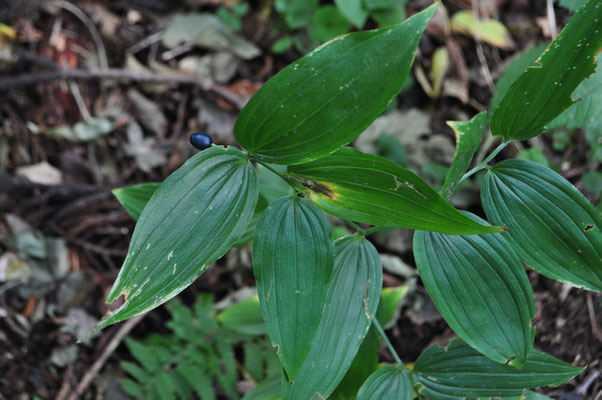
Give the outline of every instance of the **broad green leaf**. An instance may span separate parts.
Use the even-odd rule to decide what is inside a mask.
[[[288,174],[299,178],[305,187],[305,196],[318,207],[328,213],[344,219],[377,225],[435,231],[450,234],[475,234],[501,232],[502,228],[480,224],[463,215],[446,201],[414,173],[380,157],[362,153],[352,148],[345,147],[331,155],[309,163],[288,167]]]
[[[335,244],[335,264],[333,274],[328,286],[325,308],[311,348],[293,384],[285,384],[283,399],[300,400],[327,398],[332,393],[346,373],[369,330],[374,315],[377,309],[382,283],[382,267],[376,250],[372,244],[358,234],[337,240]]]
[[[353,33],[333,39],[282,70],[265,84],[251,99],[241,112],[234,127],[236,139],[258,159],[277,164],[298,164],[322,157],[350,142],[370,124],[399,92],[409,72],[420,37],[437,6],[432,6],[397,26],[376,30]]]
[[[156,190],[160,185],[160,183],[144,183],[115,189],[112,192],[130,216],[136,220],[139,218],[142,211]]]
[[[352,363],[344,377],[336,389],[329,398],[332,400],[345,400],[354,399],[363,383],[372,373],[378,369],[378,352],[382,339],[374,327],[371,326],[367,336],[362,343]],[[380,324],[385,328],[395,321],[395,316],[401,307],[404,298],[408,291],[408,285],[396,287],[383,288],[381,294],[376,316]]]
[[[257,224],[253,246],[253,262],[260,303],[267,330],[273,346],[278,348],[277,353],[290,381],[295,379],[300,368],[310,349],[320,321],[334,264],[334,246],[331,240],[331,227],[324,214],[304,199],[294,196],[289,196],[276,201],[267,208]]]
[[[592,162],[602,162],[602,119],[598,116],[602,115],[602,82],[602,68],[599,67],[589,78],[583,81],[573,94],[573,98],[582,99],[567,109],[549,124],[549,128],[566,127],[571,129],[580,128],[585,128],[586,132],[586,139],[590,145],[591,149],[591,154],[590,158]],[[598,54],[597,59],[599,66],[602,61],[602,54]]]
[[[511,244],[523,262],[540,273],[551,278],[596,291],[602,291],[602,216],[575,187],[555,172],[537,163],[523,160],[507,160],[493,166],[486,175],[482,184],[482,202],[487,216],[495,223],[508,225],[508,232],[502,234]]]
[[[362,28],[363,27],[367,17],[367,12],[364,8],[361,0],[334,0],[336,6],[341,13],[346,18],[358,28]]]
[[[151,310],[175,296],[198,278],[209,265],[224,255],[245,231],[253,215],[258,196],[258,186],[256,174],[246,155],[236,148],[215,146],[199,153],[189,160],[162,183],[144,209],[138,221],[131,240],[128,254],[106,302],[111,302],[121,295],[125,296],[125,303],[113,312],[106,315],[90,333],[117,322]]]
[[[598,192],[602,191],[602,172],[595,171],[591,171],[583,175],[581,179],[581,183],[586,190],[594,192]]]
[[[268,204],[274,202],[282,197],[292,195],[294,192],[290,185],[272,171],[260,164],[257,164],[257,169],[260,185],[259,190],[261,195],[266,198]],[[286,172],[286,167],[280,166],[272,166],[280,173]]]
[[[161,183],[146,183],[115,189],[112,191],[129,215],[138,220],[142,211],[160,184]],[[253,217],[245,232],[236,242],[233,246],[240,246],[247,243],[252,239],[255,229],[256,224],[261,214],[269,204],[266,199],[261,193],[258,198]],[[284,184],[287,188],[292,189],[285,182]],[[266,188],[265,191],[269,191],[273,188]],[[260,185],[260,194],[263,188]]]
[[[406,16],[405,6],[401,5],[402,6],[397,6],[386,9],[377,9],[370,11],[370,15],[373,19],[377,21],[380,26],[388,27],[394,25],[398,24],[404,20]],[[407,78],[405,83],[404,81],[404,86],[407,84]],[[405,91],[403,86],[401,91]],[[409,74],[408,77],[412,77]]]
[[[253,217],[247,228],[245,232],[237,241],[233,246],[240,246],[245,244],[251,241],[253,237],[256,227],[258,221],[263,212],[267,208],[268,204],[267,200],[261,193],[261,185],[260,187],[260,192],[254,212]]]
[[[474,156],[480,144],[485,128],[487,120],[487,114],[484,110],[469,121],[448,121],[447,124],[453,129],[456,139],[456,150],[453,162],[448,171],[441,191],[442,196],[449,201],[462,177],[467,171]]]
[[[536,61],[547,46],[547,42],[540,45],[526,49],[513,59],[505,68],[501,77],[495,83],[495,92],[490,104],[488,118],[492,118],[491,117],[510,88],[513,83],[526,71],[528,67],[532,67],[536,65]]]
[[[531,327],[531,319],[535,317],[535,307],[533,295],[528,278],[519,258],[510,245],[501,235],[477,235],[461,236],[419,231],[414,234],[414,255],[419,273],[430,296],[450,327],[467,343],[478,351],[496,362],[509,364],[520,368],[526,361],[533,343],[535,329]],[[476,221],[485,222],[479,218],[469,214]]]
[[[589,0],[569,21],[562,31],[538,60],[538,66],[529,68],[511,87],[492,116],[491,129],[493,134],[503,136],[505,140],[524,140],[537,136],[544,130],[545,126],[575,102],[571,95],[581,82],[596,69],[595,56],[602,46],[602,3],[598,0]]]
[[[246,335],[262,335],[266,333],[265,323],[262,317],[258,296],[252,296],[229,307],[220,313],[217,317],[221,324],[225,327],[235,332]]]
[[[321,7],[313,14],[310,25],[310,39],[314,42],[325,42],[348,32],[350,28],[350,25],[348,21],[335,6],[330,5]]]
[[[470,10],[455,12],[451,19],[451,26],[452,30],[472,37],[477,37],[482,41],[494,46],[505,49],[510,48],[513,44],[511,37],[506,27],[499,21],[492,19],[475,19],[473,12]]]
[[[243,400],[277,400],[281,399],[281,391],[282,381],[280,376],[275,376],[266,379],[266,380],[261,382],[254,388],[241,399]]]
[[[532,351],[526,364],[520,369],[497,363],[485,357],[457,338],[451,340],[445,348],[434,344],[421,354],[414,366],[416,388],[419,394],[434,399],[455,399],[521,396],[527,389],[547,385],[557,386],[571,379],[582,372],[585,368],[575,367],[537,350]]]
[[[374,372],[363,384],[358,393],[357,400],[412,400],[413,394],[412,382],[406,372],[400,366],[385,366]]]

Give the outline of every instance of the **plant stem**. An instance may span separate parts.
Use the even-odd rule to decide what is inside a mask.
[[[345,220],[344,221],[344,222],[359,233],[365,236],[366,235],[366,231],[357,224],[351,221]]]
[[[509,141],[504,141],[491,153],[480,163],[475,167],[463,175],[458,184],[462,183],[464,181],[471,176],[482,169],[502,150],[508,145]]]
[[[383,226],[379,226],[377,225],[365,230],[365,234],[366,236],[377,232],[387,227]]]
[[[296,193],[299,193],[299,189],[293,185],[290,181],[288,177],[282,174],[278,171],[268,164],[260,160],[256,159],[255,160],[255,161],[263,166],[282,179],[290,186],[294,189]]]
[[[372,321],[373,324],[382,338],[386,344],[391,354],[395,360],[397,364],[403,367],[404,366],[402,362],[385,333],[383,329],[376,318],[375,316]]]

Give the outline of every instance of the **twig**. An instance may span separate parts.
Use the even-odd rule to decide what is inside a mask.
[[[102,68],[108,68],[108,60],[105,47],[100,34],[93,22],[87,15],[85,12],[70,2],[63,0],[55,0],[53,4],[70,12],[82,22],[86,27],[89,30],[98,52],[99,63]]]
[[[589,315],[592,328],[592,332],[595,337],[600,341],[602,341],[602,335],[601,335],[598,327],[597,320],[592,298],[591,293],[587,293],[586,297]]]
[[[475,29],[473,32],[474,39],[475,39],[477,54],[481,67],[483,75],[491,92],[494,92],[495,88],[494,84],[484,53],[483,48],[478,31]],[[479,19],[478,10],[478,0],[472,0],[472,7],[473,17],[476,22]]]
[[[233,93],[223,86],[217,85],[209,79],[187,74],[162,74],[147,72],[130,71],[125,69],[113,68],[70,69],[60,68],[55,70],[46,72],[22,74],[0,78],[0,91],[52,81],[77,80],[106,80],[131,81],[145,83],[162,83],[188,85],[196,86],[207,92],[211,92],[221,97],[240,109],[247,103],[239,96]]]
[[[99,373],[102,368],[109,357],[114,351],[125,337],[143,318],[145,314],[142,314],[127,320],[119,329],[105,348],[100,356],[87,371],[82,378],[75,392],[69,396],[68,400],[75,400],[85,392],[89,386]]]
[[[547,19],[550,32],[553,38],[557,36],[557,31],[556,20],[553,3],[553,0],[548,0],[546,1],[547,15]]]

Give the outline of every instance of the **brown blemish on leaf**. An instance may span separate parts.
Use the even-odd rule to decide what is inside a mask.
[[[335,186],[333,184],[326,182],[322,182],[311,180],[312,179],[300,178],[302,185],[308,188],[313,192],[331,199],[335,199],[339,196],[334,191]]]
[[[366,317],[370,320],[372,317],[369,312],[369,305],[368,301],[370,284],[370,279],[368,279],[366,283],[365,293],[364,294],[363,301],[364,305],[364,309]]]
[[[586,226],[584,230],[586,232],[590,230],[594,229],[594,225],[593,224],[590,224],[586,225]]]

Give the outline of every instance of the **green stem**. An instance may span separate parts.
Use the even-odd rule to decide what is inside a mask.
[[[366,235],[366,231],[357,224],[351,221],[345,220],[344,221],[344,222],[359,233],[365,236]]]
[[[386,344],[391,354],[395,360],[397,364],[403,367],[404,366],[400,358],[385,333],[383,329],[376,318],[375,316],[372,321],[373,324],[376,329]]]
[[[260,160],[256,159],[255,160],[255,161],[263,166],[282,179],[290,186],[294,189],[296,193],[299,193],[299,189],[290,181],[288,177],[282,174],[278,171],[268,164]]]
[[[365,230],[365,234],[366,236],[377,232],[381,230],[387,228],[384,226],[374,226],[370,228]]]
[[[458,184],[462,183],[464,181],[471,176],[482,169],[500,152],[508,145],[509,141],[504,141],[490,154],[480,163],[475,167],[463,175]]]

